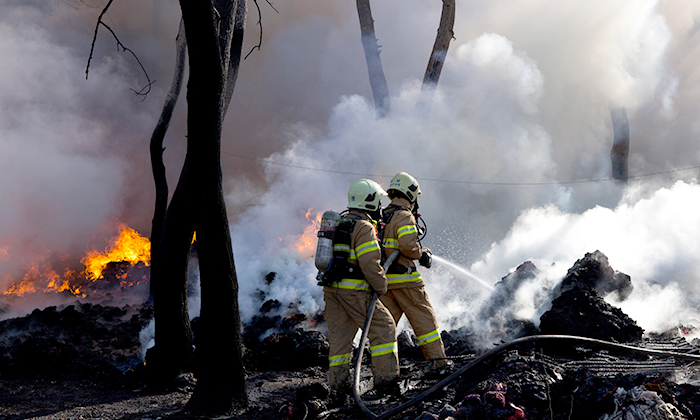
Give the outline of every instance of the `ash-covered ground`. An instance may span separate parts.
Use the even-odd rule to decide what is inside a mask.
[[[700,368],[692,356],[700,353],[698,340],[687,340],[694,326],[681,326],[660,334],[645,333],[634,321],[601,297],[613,292],[622,300],[633,288],[630,277],[611,269],[604,254],[594,251],[575,263],[561,283],[542,298],[549,309],[542,314],[539,325],[506,316],[508,303],[519,284],[536,275],[537,267],[528,261],[500,281],[482,318],[491,320],[490,328],[500,331],[502,341],[544,334],[565,334],[630,345],[661,353],[654,355],[611,346],[568,340],[527,340],[474,364],[475,359],[503,343],[495,341],[488,350],[478,346],[484,339],[466,328],[441,332],[447,351],[455,366],[450,370],[435,371],[423,359],[411,331],[403,331],[398,339],[401,364],[401,395],[374,395],[368,368],[363,367],[362,382],[366,405],[379,415],[447,378],[454,378],[448,386],[392,418],[401,419],[700,419]],[[141,419],[188,418],[182,411],[197,381],[193,373],[182,373],[174,390],[148,388],[139,335],[152,319],[152,304],[114,306],[76,302],[36,310],[27,316],[0,321],[0,419]],[[365,419],[351,398],[330,397],[325,381],[329,343],[321,332],[324,321],[321,313],[309,318],[280,302],[267,300],[249,324],[244,325],[245,361],[250,409],[228,419]],[[196,335],[196,318],[192,324]]]

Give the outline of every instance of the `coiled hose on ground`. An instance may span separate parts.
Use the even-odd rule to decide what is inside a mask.
[[[682,359],[700,362],[700,355],[696,355],[674,352],[641,348],[633,346],[584,337],[565,335],[540,335],[518,338],[494,348],[481,355],[468,364],[459,369],[443,380],[404,403],[390,410],[380,414],[373,413],[364,403],[360,394],[360,370],[363,352],[367,337],[367,332],[370,326],[378,295],[373,293],[368,312],[363,328],[355,368],[353,380],[353,396],[358,407],[370,419],[387,419],[404,411],[455,381],[461,376],[478,364],[503,351],[520,344],[538,341],[570,341],[574,343],[583,343],[606,349],[621,349],[640,354],[663,356],[670,356]]]

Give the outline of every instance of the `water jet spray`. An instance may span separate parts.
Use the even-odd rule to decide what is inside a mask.
[[[471,280],[476,282],[487,289],[492,292],[495,290],[493,286],[490,285],[486,282],[473,274],[464,268],[452,262],[441,257],[437,256],[433,254],[432,256],[433,260],[446,265],[462,274]]]

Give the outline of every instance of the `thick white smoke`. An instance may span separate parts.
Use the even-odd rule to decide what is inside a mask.
[[[612,136],[609,107],[624,106],[629,114],[632,134],[631,176],[697,165],[697,150],[690,154],[659,146],[670,142],[685,152],[692,149],[689,138],[678,138],[698,129],[692,121],[678,118],[694,106],[680,86],[697,78],[695,70],[674,65],[675,53],[692,49],[699,37],[688,34],[694,22],[678,20],[681,13],[699,14],[689,2],[672,9],[653,2],[559,5],[543,2],[497,2],[474,13],[463,5],[458,14],[456,32],[429,116],[415,109],[420,89],[420,70],[401,44],[417,36],[397,30],[382,34],[382,17],[391,22],[394,11],[405,9],[392,3],[372,5],[392,96],[391,116],[377,120],[369,94],[344,96],[333,108],[327,127],[300,123],[281,134],[292,144],[283,152],[271,155],[265,169],[271,186],[232,228],[242,296],[255,296],[255,289],[266,289],[266,297],[287,301],[302,300],[309,309],[323,306],[320,290],[313,285],[314,268],[305,256],[293,253],[293,244],[308,224],[303,214],[344,209],[346,189],[354,179],[367,176],[385,185],[396,171],[406,170],[418,178],[426,195],[420,205],[430,230],[424,244],[440,255],[464,264],[491,285],[527,259],[534,261],[542,271],[540,278],[518,292],[513,313],[536,322],[541,309],[533,305],[537,292],[558,282],[576,260],[597,249],[607,254],[613,267],[630,275],[637,289],[627,302],[617,303],[646,329],[657,330],[698,319],[687,295],[699,268],[691,260],[695,248],[684,245],[700,225],[691,197],[698,187],[688,182],[673,184],[673,179],[696,176],[694,171],[632,180],[627,188],[610,181],[569,183],[609,177]],[[429,293],[444,326],[470,325],[487,291],[445,267],[423,270]],[[675,310],[649,311],[648,297],[655,293],[675,300]],[[395,61],[391,47],[404,51],[415,72],[411,77]],[[244,320],[255,313],[260,302],[245,300],[242,308]],[[261,287],[264,275],[273,270],[286,280]],[[652,307],[662,308],[659,298]],[[327,44],[340,43],[335,36]]]
[[[481,277],[496,279],[524,261],[530,260],[545,272],[540,279],[543,285],[551,287],[560,280],[573,263],[587,252],[599,250],[607,256],[612,267],[631,276],[635,288],[629,299],[623,302],[613,302],[647,330],[658,331],[686,323],[697,326],[700,321],[698,309],[700,291],[697,280],[700,276],[700,263],[697,258],[700,247],[693,238],[700,233],[700,224],[696,210],[700,209],[700,187],[693,182],[678,181],[674,185],[651,192],[644,191],[641,185],[631,185],[618,205],[612,209],[598,206],[581,213],[567,213],[552,205],[528,209],[518,218],[504,239],[494,244],[481,260],[471,265],[471,270]],[[531,309],[523,313],[525,320],[536,314],[536,308],[526,300],[513,302],[513,306]]]

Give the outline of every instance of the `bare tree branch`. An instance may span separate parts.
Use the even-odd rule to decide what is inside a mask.
[[[273,4],[270,0],[266,0],[266,1],[271,8],[276,12],[279,14],[279,11],[275,8]]]
[[[248,58],[256,48],[259,51],[262,43],[263,31],[262,24],[261,11],[258,3],[257,0],[254,0],[258,13],[259,17],[258,24],[260,28],[259,35],[259,40],[258,44],[251,48],[250,52],[244,57],[244,60]]]
[[[86,79],[88,78],[88,74],[91,60],[92,60],[95,45],[100,23],[102,22],[102,18],[112,4],[113,0],[110,0],[100,14],[97,21],[92,41],[91,48],[86,68]]]
[[[259,41],[257,45],[253,46],[249,52],[244,58],[244,60],[250,56],[255,49],[260,50],[262,44],[263,34],[262,19],[261,14],[261,10],[257,0],[253,0],[256,6],[259,15],[258,26],[260,27],[259,34]],[[273,10],[279,14],[279,12],[269,0],[265,0],[268,4]]]
[[[90,63],[93,57],[96,41],[100,25],[104,26],[113,36],[117,43],[117,47],[122,49],[123,52],[129,52],[136,60],[144,74],[147,80],[147,84],[139,90],[131,89],[134,93],[145,98],[150,91],[151,87],[155,80],[151,81],[150,77],[136,54],[130,49],[123,45],[115,33],[108,25],[104,23],[102,19],[110,7],[114,0],[109,0],[109,1],[100,14],[97,21],[94,33],[86,69],[86,80],[88,79]]]

